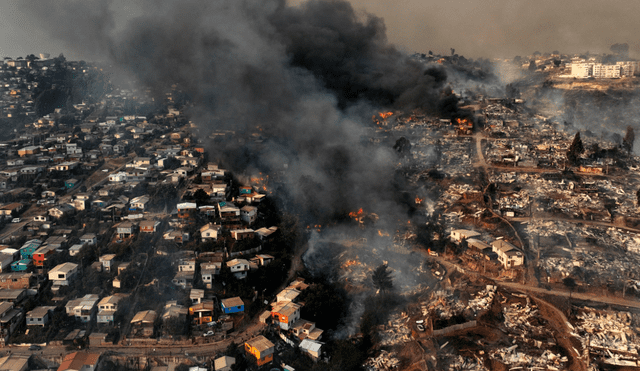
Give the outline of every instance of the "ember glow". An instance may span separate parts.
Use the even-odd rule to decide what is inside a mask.
[[[389,233],[381,230],[378,230],[378,235],[381,237],[389,237]]]
[[[419,197],[416,197],[415,199],[415,203],[418,205],[423,204],[421,203],[425,200]]]
[[[382,119],[386,119],[392,115],[393,115],[393,112],[380,112],[379,115]]]
[[[361,208],[356,212],[350,212],[349,215],[350,218],[358,219],[359,218],[362,216],[363,216],[363,209]]]

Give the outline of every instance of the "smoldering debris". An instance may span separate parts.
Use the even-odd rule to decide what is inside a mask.
[[[392,346],[399,345],[411,341],[411,331],[409,328],[408,323],[410,320],[406,313],[395,313],[390,316],[387,324],[382,325],[378,328],[379,344],[381,346]]]
[[[371,357],[365,362],[364,366],[367,371],[386,371],[391,370],[398,369],[400,362],[394,353],[383,350],[375,357]]]

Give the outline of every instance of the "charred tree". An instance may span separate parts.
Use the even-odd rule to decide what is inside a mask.
[[[623,148],[630,154],[632,152],[635,139],[635,135],[634,130],[631,126],[627,126],[625,135],[623,139],[622,144]]]
[[[584,151],[584,147],[580,136],[580,132],[577,132],[572,143],[567,152],[567,159],[570,164],[576,166],[579,162],[579,157]]]
[[[388,272],[388,267],[385,263],[376,268],[372,275],[372,278],[374,286],[375,287],[382,292],[390,291],[393,287],[393,283],[390,270]]]

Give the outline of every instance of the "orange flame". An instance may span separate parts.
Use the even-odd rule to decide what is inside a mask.
[[[379,230],[378,231],[378,235],[381,237],[389,237],[389,233]]]
[[[379,115],[381,118],[386,119],[392,115],[393,115],[393,112],[380,112]]]
[[[350,218],[359,218],[363,213],[363,209],[361,208],[356,212],[350,212],[349,215]]]
[[[347,268],[356,265],[360,264],[357,260],[353,259],[349,260],[347,260],[342,266],[342,268]]]
[[[420,204],[424,201],[423,199],[418,197],[419,196],[416,196],[415,201],[415,203],[419,205]]]
[[[469,120],[465,119],[456,118],[456,122],[460,125],[472,126],[472,124]]]

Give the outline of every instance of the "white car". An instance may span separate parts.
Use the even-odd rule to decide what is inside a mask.
[[[19,218],[13,218],[11,222],[13,223],[17,223],[21,222],[21,219]]]

